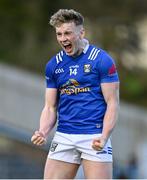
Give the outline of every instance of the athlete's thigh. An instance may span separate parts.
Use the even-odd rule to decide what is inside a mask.
[[[88,179],[112,179],[112,162],[99,162],[87,160],[83,159],[82,161],[84,172],[85,178]]]
[[[79,165],[77,164],[65,162],[57,160],[47,158],[44,172],[44,179],[73,179],[75,176],[77,172]]]

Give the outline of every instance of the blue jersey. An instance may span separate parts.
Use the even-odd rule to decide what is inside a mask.
[[[63,51],[61,51],[48,62],[46,66],[46,76],[47,88],[58,88],[58,122],[57,131],[70,134],[93,134],[102,132],[103,124],[103,120],[107,106],[102,93],[101,87],[101,83],[105,83],[118,82],[119,80],[114,61],[105,51],[92,45],[88,45],[88,47],[77,57],[73,57],[69,56]]]

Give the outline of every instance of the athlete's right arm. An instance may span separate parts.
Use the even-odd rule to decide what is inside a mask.
[[[48,135],[53,128],[56,122],[57,112],[56,113],[57,96],[57,89],[55,88],[46,88],[45,99],[45,105],[42,111],[40,119],[40,126],[39,131],[35,131],[31,139],[32,143],[36,145],[42,145],[46,143],[46,139]]]

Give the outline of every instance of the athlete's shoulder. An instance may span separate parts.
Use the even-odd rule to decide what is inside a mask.
[[[101,49],[101,55],[102,59],[108,59],[113,60],[112,56],[109,54],[110,53],[105,50]]]
[[[58,52],[57,54],[50,58],[51,59],[47,62],[46,67],[48,67],[48,66],[52,68],[56,67],[59,63],[63,61],[63,58],[64,52],[62,51]]]
[[[89,47],[88,54],[88,59],[90,60],[97,61],[101,61],[105,59],[108,59],[113,60],[113,59],[109,53],[105,50],[101,48],[94,45],[90,45]]]
[[[91,44],[90,46],[89,44],[89,48],[87,52],[88,60],[94,61],[98,59],[101,55],[103,51],[102,49],[96,46]]]

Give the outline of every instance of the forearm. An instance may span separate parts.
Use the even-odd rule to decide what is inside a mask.
[[[110,136],[116,124],[116,123],[118,116],[119,107],[118,102],[109,102],[108,104],[107,102],[107,107],[106,112],[104,117],[103,126],[102,137],[107,140]]]
[[[39,132],[41,132],[46,138],[48,135],[55,125],[56,121],[56,108],[52,107],[49,107],[45,106],[41,114],[40,121],[40,125]]]

